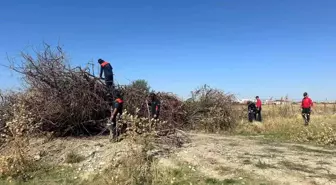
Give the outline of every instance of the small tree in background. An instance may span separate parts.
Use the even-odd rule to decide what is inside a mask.
[[[146,80],[142,79],[138,79],[140,80],[136,80],[132,82],[129,86],[132,88],[137,89],[142,92],[144,92],[148,94],[149,93],[151,88]]]

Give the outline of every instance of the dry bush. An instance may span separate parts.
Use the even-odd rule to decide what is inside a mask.
[[[262,113],[264,116],[265,117],[269,119],[271,118],[278,117],[292,117],[299,113],[299,107],[296,106],[292,104],[284,104],[282,105],[271,105],[263,106],[263,110]]]
[[[6,122],[13,118],[14,115],[12,107],[17,102],[18,98],[21,95],[18,93],[10,92],[4,93],[0,92],[0,134],[4,134],[3,133],[5,130]]]
[[[198,129],[213,132],[234,129],[237,123],[239,113],[234,106],[234,101],[235,97],[231,94],[226,94],[220,90],[211,88],[205,85],[192,93],[192,98],[186,101],[187,121],[187,126],[189,126],[193,129]]]
[[[4,128],[2,135],[6,141],[7,146],[0,149],[0,154],[6,154],[0,156],[0,177],[10,177],[27,178],[27,172],[36,169],[36,165],[32,159],[28,155],[26,150],[29,144],[29,140],[27,136],[33,128],[32,125],[34,119],[20,97],[20,95],[12,95],[11,99],[16,99],[14,104],[9,103],[11,106],[2,107],[6,112],[1,119],[5,119]],[[8,149],[5,151],[1,150]]]
[[[27,144],[27,139],[23,137],[17,136],[15,136],[13,140],[11,142],[11,148],[13,148],[9,151],[6,151],[6,155],[1,155],[0,158],[0,177],[7,177],[24,178],[28,178],[27,176],[27,172],[34,171],[37,167],[37,165],[34,160],[30,158],[27,154],[26,150]]]
[[[137,114],[134,115],[129,113],[128,113],[126,109],[123,114],[121,119],[118,120],[118,128],[122,135],[121,137],[125,137],[136,138],[140,135],[149,135],[157,137],[160,137],[162,140],[165,135],[164,141],[165,139],[167,142],[171,142],[178,145],[181,145],[181,143],[187,142],[187,137],[184,135],[177,135],[177,132],[184,132],[182,131],[172,127],[167,128],[167,125],[168,121],[158,120],[137,116]],[[136,113],[140,110],[138,109],[137,109]]]
[[[334,123],[335,119],[330,120],[330,118],[325,118],[325,120],[319,120],[321,121],[317,124],[311,124],[310,126],[303,129],[301,131],[291,137],[294,141],[305,142],[313,142],[322,145],[328,145],[335,146],[336,144],[336,124]]]

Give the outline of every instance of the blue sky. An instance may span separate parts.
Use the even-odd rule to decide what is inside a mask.
[[[43,41],[55,45],[60,42],[71,59],[71,64],[85,66],[88,60],[102,58],[112,63],[117,81],[122,84],[128,83],[129,80],[146,79],[155,90],[173,92],[186,98],[196,87],[205,84],[233,93],[243,98],[253,97],[258,94],[261,98],[280,97],[288,94],[290,98],[299,99],[304,91],[308,91],[312,98],[322,100],[327,98],[336,100],[335,74],[336,64],[336,1],[332,0],[231,0],[182,0],[160,1],[156,0],[90,1],[61,0],[53,1],[31,0],[13,0],[2,2],[0,8],[0,64],[8,64],[6,56],[19,57],[20,52],[30,46],[40,47]],[[20,84],[16,75],[0,66],[0,89],[18,88]]]

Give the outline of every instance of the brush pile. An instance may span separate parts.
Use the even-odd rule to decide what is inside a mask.
[[[228,94],[218,89],[211,88],[205,84],[204,86],[199,88],[192,92],[192,98],[188,99],[185,103],[185,108],[187,112],[187,126],[194,130],[201,130],[209,132],[227,131],[235,128],[239,120],[241,111],[234,106],[235,98],[234,94]]]
[[[83,69],[79,67],[71,68],[61,47],[57,47],[54,51],[49,45],[43,45],[45,46],[42,52],[35,52],[34,56],[24,53],[21,55],[23,60],[19,62],[13,62],[11,69],[22,75],[24,81],[27,87],[23,93],[7,96],[6,100],[2,101],[1,111],[8,111],[6,118],[1,119],[1,125],[8,127],[15,124],[13,121],[15,111],[14,107],[20,107],[22,114],[29,115],[29,128],[34,128],[34,132],[52,132],[58,136],[75,135],[93,135],[100,132],[105,126],[106,121],[110,114],[109,110],[108,92],[103,82],[98,78],[92,75],[87,69]],[[117,86],[124,96],[125,105],[124,106],[129,113],[142,117],[148,117],[148,109],[146,100],[148,96],[148,92],[144,91],[131,85]],[[183,121],[182,102],[176,96],[166,93],[158,93],[162,103],[162,114],[160,118],[167,121],[166,126],[172,127]],[[11,104],[17,106],[7,106]]]

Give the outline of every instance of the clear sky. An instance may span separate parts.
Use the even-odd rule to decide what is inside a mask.
[[[93,1],[61,0],[8,0],[0,3],[0,64],[7,64],[6,53],[11,57],[17,57],[20,51],[30,46],[40,46],[43,41],[54,45],[60,42],[71,58],[71,64],[84,66],[92,58],[95,63],[99,57],[112,63],[117,81],[122,84],[128,83],[129,80],[146,79],[155,90],[173,92],[186,98],[192,90],[205,83],[211,86],[236,94],[242,98],[249,98],[258,95],[262,98],[279,97],[288,94],[290,98],[299,99],[306,90],[315,99],[323,100],[327,98],[336,100],[336,0],[188,0],[169,0],[164,1],[154,0],[97,0]],[[0,89],[16,88],[19,84],[16,75],[1,66],[0,79]]]

